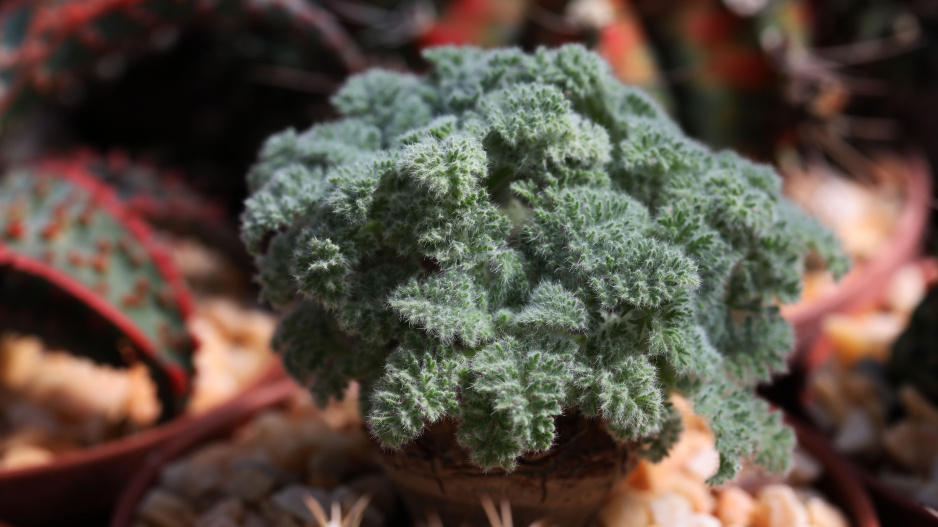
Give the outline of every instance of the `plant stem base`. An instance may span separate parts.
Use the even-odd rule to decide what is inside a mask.
[[[455,443],[455,422],[444,421],[431,425],[422,436],[397,452],[379,448],[379,461],[400,492],[414,521],[428,520],[427,524],[434,525],[433,519],[438,516],[444,527],[492,525],[482,505],[484,497],[490,497],[498,510],[505,499],[510,505],[512,519],[502,518],[502,525],[525,527],[540,519],[542,525],[578,527],[586,524],[599,508],[613,486],[636,465],[635,445],[618,443],[609,436],[601,422],[574,415],[556,418],[559,436],[554,448],[547,452],[523,457],[514,471],[493,470],[485,473],[469,461],[468,454]]]

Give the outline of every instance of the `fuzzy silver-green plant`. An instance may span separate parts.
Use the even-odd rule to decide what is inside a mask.
[[[780,180],[771,168],[746,161],[732,153],[713,153],[684,136],[646,95],[615,80],[603,60],[579,46],[568,46],[527,55],[517,50],[484,51],[471,48],[435,48],[425,54],[433,69],[423,77],[377,70],[353,77],[333,99],[343,118],[298,134],[291,129],[269,138],[248,177],[252,192],[243,217],[243,236],[259,267],[264,299],[288,311],[274,340],[289,371],[323,401],[342,392],[351,379],[362,383],[361,402],[370,430],[386,445],[398,448],[420,434],[426,424],[448,417],[459,420],[458,440],[480,467],[511,469],[522,454],[550,449],[555,440],[554,416],[575,410],[603,419],[617,439],[645,441],[647,456],[665,456],[679,423],[665,401],[670,392],[684,393],[711,422],[722,458],[716,481],[735,474],[740,458],[750,457],[774,470],[786,466],[793,440],[777,414],[755,396],[753,386],[783,368],[793,337],[775,304],[799,297],[803,254],[817,251],[837,273],[847,266],[832,237],[780,195]]]

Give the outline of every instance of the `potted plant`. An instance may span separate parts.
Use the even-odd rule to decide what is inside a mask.
[[[268,343],[274,324],[261,313],[237,309],[232,301],[195,301],[185,284],[181,269],[151,225],[162,224],[161,218],[200,218],[204,227],[211,225],[210,207],[180,187],[161,180],[151,168],[82,153],[10,167],[0,180],[0,395],[0,508],[3,518],[25,526],[107,511],[130,473],[150,451],[198,422],[202,414],[230,399],[250,400],[253,386],[284,378],[283,370],[272,363]],[[51,500],[59,504],[53,508],[39,506]],[[200,353],[193,355],[198,340]]]
[[[721,462],[713,482],[732,476],[744,457],[776,470],[785,468],[793,438],[780,416],[754,395],[753,386],[784,366],[793,338],[775,303],[798,297],[802,256],[811,249],[824,256],[834,273],[847,267],[831,235],[779,194],[780,181],[772,170],[727,152],[715,154],[683,135],[645,94],[616,82],[603,60],[577,44],[527,55],[519,51],[442,47],[424,53],[432,68],[425,77],[376,70],[351,79],[332,100],[344,118],[300,133],[288,130],[269,138],[247,180],[252,191],[242,221],[242,236],[257,262],[263,298],[286,311],[274,340],[288,371],[323,402],[357,380],[363,412],[386,468],[416,515],[435,508],[446,523],[485,520],[476,505],[479,492],[510,499],[522,523],[546,516],[562,524],[582,524],[596,508],[605,491],[639,456],[665,456],[676,424],[667,394],[684,393],[713,427]]]
[[[64,347],[99,362],[117,365],[137,363],[150,373],[159,401],[153,418],[170,419],[181,412],[191,388],[192,353],[196,345],[185,324],[192,310],[191,298],[164,247],[157,243],[146,223],[121,203],[114,191],[78,164],[47,159],[41,163],[11,168],[0,182],[0,210],[3,216],[3,236],[0,240],[0,325],[4,331],[39,334],[50,344]],[[28,517],[40,517],[50,512],[24,505],[37,498],[49,499],[95,473],[80,469],[94,466],[99,474],[120,473],[127,463],[140,458],[153,441],[139,441],[131,448],[127,445],[113,447],[106,456],[99,451],[78,465],[66,462],[52,470],[9,470],[0,477],[5,518],[19,522]],[[105,483],[95,498],[82,502],[58,500],[63,510],[100,503],[97,496],[114,496],[118,489]],[[15,377],[10,358],[4,356],[3,379]],[[162,437],[151,434],[149,439],[159,441]]]
[[[351,527],[407,524],[389,480],[372,460],[366,429],[362,428],[352,387],[346,400],[320,411],[306,394],[296,392],[287,408],[268,408],[234,432],[231,420],[193,429],[151,458],[126,486],[110,522],[111,527],[221,524],[254,525],[328,525],[328,520]],[[705,421],[694,414],[686,400],[672,399],[684,428],[667,459],[655,464],[641,459],[632,474],[616,482],[592,524],[605,527],[760,525],[776,526],[809,525],[820,527],[879,527],[870,499],[840,459],[828,451],[825,442],[797,423],[792,423],[798,439],[797,463],[786,479],[751,472],[721,486],[708,486],[706,480],[718,467],[713,437]],[[492,527],[510,524],[516,516],[513,504],[503,499],[500,512],[490,497],[480,496],[477,507],[484,510]],[[431,513],[414,521],[438,526],[443,523]]]

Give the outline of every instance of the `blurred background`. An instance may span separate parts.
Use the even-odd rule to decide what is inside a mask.
[[[194,394],[184,412],[198,413],[217,406],[263,376],[273,361],[268,345],[275,321],[263,306],[257,306],[251,263],[238,237],[238,218],[248,191],[244,178],[267,136],[291,126],[299,131],[336,116],[328,100],[346,78],[371,67],[422,73],[421,50],[436,45],[517,46],[527,50],[578,42],[601,54],[621,81],[647,89],[689,135],[717,149],[730,148],[779,168],[788,195],[836,231],[855,267],[839,286],[808,258],[803,301],[781,309],[796,329],[798,344],[791,375],[766,392],[792,408],[807,382],[805,375],[835,354],[845,366],[884,356],[937,272],[919,257],[936,252],[934,168],[938,162],[938,1],[926,0],[6,0],[0,2],[0,173],[31,165],[81,171],[113,189],[118,199],[156,233],[194,297],[195,314],[188,325],[201,343]],[[78,352],[90,347],[80,301],[23,294],[36,288],[9,269],[0,268],[0,495],[5,471],[54,463],[56,455],[107,442],[153,425],[163,415],[146,368],[101,371],[67,353],[51,353],[47,346]],[[76,353],[123,368],[130,351]],[[0,187],[0,226],[12,238],[16,204],[4,204]],[[837,350],[813,353],[817,336],[834,340]],[[61,314],[79,321],[63,328]],[[44,342],[22,336],[27,327]],[[63,393],[81,403],[61,404]]]
[[[915,149],[938,156],[935,89],[938,82],[938,5],[927,0],[370,0],[140,0],[136,1],[74,0],[7,1],[0,7],[0,114],[3,160],[10,162],[86,147],[100,154],[115,152],[178,173],[191,190],[216,200],[231,217],[236,217],[245,194],[243,178],[264,137],[289,126],[302,129],[333,116],[327,99],[348,75],[372,66],[421,72],[423,47],[445,44],[533,48],[577,41],[603,54],[622,81],[649,89],[689,134],[716,148],[734,148],[753,158],[777,163],[785,174],[812,171],[831,172],[867,187],[883,178],[872,159],[878,155]]]

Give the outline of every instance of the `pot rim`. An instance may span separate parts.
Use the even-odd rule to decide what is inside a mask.
[[[816,370],[828,361],[834,352],[834,344],[832,340],[821,332],[814,339],[813,343],[807,347],[801,362],[805,373],[807,375]],[[938,258],[930,256],[926,256],[917,259],[909,263],[914,263],[922,271],[925,278],[926,287],[932,287],[938,283]],[[822,324],[823,317],[819,315],[818,325]],[[857,310],[846,310],[842,312],[848,314]]]
[[[828,443],[827,439],[806,423],[787,413],[784,420],[794,429],[797,436],[798,444],[819,461],[841,495],[846,501],[838,504],[849,517],[855,527],[880,527],[880,522],[870,496],[858,480],[857,468],[851,463],[838,454]]]
[[[37,466],[0,471],[0,483],[9,484],[21,479],[52,477],[58,472],[67,469],[77,469],[85,465],[91,466],[100,461],[137,451],[154,448],[175,436],[186,433],[188,429],[197,429],[203,420],[213,420],[217,414],[228,412],[228,407],[237,405],[240,399],[251,396],[254,391],[261,390],[266,385],[278,382],[286,377],[279,360],[273,360],[268,370],[250,385],[219,405],[200,414],[186,414],[164,423],[127,436],[56,456],[50,463]]]
[[[930,204],[932,192],[931,170],[925,157],[920,151],[914,150],[899,155],[906,168],[905,204],[893,230],[894,234],[884,246],[879,249],[877,256],[861,267],[848,283],[841,282],[815,300],[807,303],[790,305],[782,310],[782,315],[798,330],[804,331],[817,323],[823,314],[854,309],[876,297],[888,278],[895,270],[921,253],[930,214]],[[810,339],[814,335],[804,335]],[[874,283],[878,287],[869,287]],[[796,357],[803,354],[796,352]]]
[[[124,527],[132,525],[138,504],[165,464],[181,456],[195,447],[212,438],[229,435],[256,414],[267,409],[285,404],[301,389],[291,378],[282,377],[218,408],[183,430],[175,437],[158,449],[148,454],[136,473],[132,475],[116,503],[109,525],[113,527]]]

